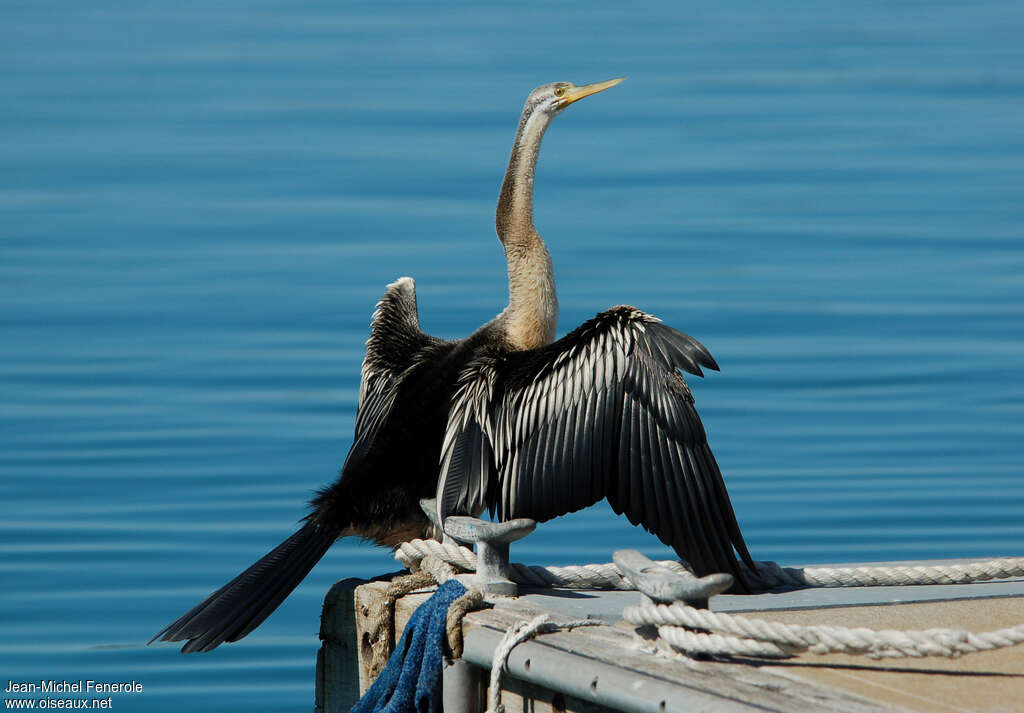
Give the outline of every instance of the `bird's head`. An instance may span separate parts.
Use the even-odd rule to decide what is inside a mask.
[[[557,82],[540,86],[532,91],[526,101],[527,107],[532,107],[532,112],[541,111],[551,116],[556,115],[573,103],[583,98],[610,88],[622,82],[626,77],[613,79],[583,86],[577,86],[568,82]]]
[[[581,99],[617,85],[626,78],[622,77],[579,87],[566,81],[539,86],[530,93],[525,103],[499,198],[496,215],[496,227],[499,238],[504,245],[527,243],[538,237],[532,223],[532,200],[535,165],[544,133],[555,116],[571,104]]]

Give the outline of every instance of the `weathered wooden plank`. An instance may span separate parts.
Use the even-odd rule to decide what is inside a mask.
[[[958,658],[885,659],[873,660],[865,657],[839,654],[820,656],[805,654],[795,659],[761,663],[762,668],[782,671],[787,674],[834,688],[855,691],[864,696],[887,701],[904,708],[925,713],[999,712],[1024,711],[1024,645],[996,650],[979,652]],[[760,618],[794,624],[922,630],[932,628],[959,628],[978,633],[1016,626],[1024,622],[1024,597],[1011,597],[850,607],[763,613]],[[950,590],[962,585],[951,585]]]
[[[357,633],[356,661],[360,695],[366,691],[386,664],[387,658],[385,652],[393,651],[395,644],[418,605],[429,597],[429,593],[411,593],[399,599],[393,611],[386,613],[392,616],[392,623],[382,622],[375,618],[378,614],[376,606],[390,583],[386,581],[376,581],[363,584],[356,589],[353,604],[353,616]]]
[[[322,644],[317,654],[315,708],[316,713],[334,713],[348,711],[360,697],[357,654],[358,648],[358,634],[354,614],[355,589],[366,582],[362,579],[350,578],[335,583],[325,598],[321,619],[320,637]]]

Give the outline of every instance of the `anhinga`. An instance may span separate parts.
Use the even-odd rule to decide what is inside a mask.
[[[535,167],[542,138],[551,120],[570,104],[620,83],[616,79],[580,87],[561,81],[532,90],[525,104],[497,205],[496,228],[508,261],[509,303],[506,309],[465,339],[446,342],[420,331],[413,279],[403,278],[388,286],[373,316],[364,362],[353,444],[336,482],[318,492],[301,528],[251,567],[160,632],[153,640],[187,641],[182,651],[206,651],[249,634],[279,605],[339,537],[355,535],[389,547],[411,538],[436,535],[420,508],[418,500],[436,496],[439,515],[478,514],[489,507],[500,520],[522,517],[543,521],[607,499],[614,510],[657,535],[702,574],[725,570],[744,586],[733,548],[753,567],[691,394],[679,370],[702,376],[701,367],[719,368],[703,345],[631,306],[606,310],[556,342],[557,301],[550,256],[532,221],[532,198]]]

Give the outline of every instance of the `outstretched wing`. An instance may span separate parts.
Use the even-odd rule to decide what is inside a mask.
[[[585,507],[607,497],[614,510],[648,529],[673,548],[701,574],[716,571],[730,572],[742,583],[733,548],[749,563],[750,559],[719,469],[710,449],[690,391],[678,369],[702,376],[701,366],[717,370],[718,366],[703,345],[633,307],[617,307],[598,315],[562,339],[544,348],[521,352],[495,352],[478,359],[463,373],[450,413],[443,449],[438,498],[441,515],[479,511],[489,505],[501,520],[525,516],[541,521]]]
[[[366,344],[366,353],[363,364],[354,440],[347,461],[357,458],[366,450],[391,411],[400,377],[414,363],[416,355],[429,346],[442,341],[420,331],[414,279],[403,277],[388,285],[371,318],[371,333]]]

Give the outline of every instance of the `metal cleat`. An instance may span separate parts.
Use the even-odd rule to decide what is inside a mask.
[[[476,544],[477,558],[476,585],[489,594],[512,596],[517,595],[517,584],[510,579],[510,543],[533,532],[537,524],[535,520],[520,518],[503,522],[491,522],[468,516],[450,516],[444,521],[444,532],[458,541]]]
[[[733,577],[725,573],[715,573],[699,578],[692,574],[676,572],[657,564],[636,550],[619,550],[613,554],[614,563],[639,591],[654,601],[662,603],[671,603],[681,599],[691,606],[699,608],[708,608],[708,597],[725,592],[733,583]]]
[[[510,580],[509,544],[533,532],[537,524],[534,520],[523,518],[502,522],[491,522],[468,516],[450,516],[441,523],[437,513],[435,499],[420,500],[421,507],[431,520],[444,534],[446,544],[451,541],[475,545],[477,556],[476,585],[487,594],[514,596],[517,592],[517,584]]]

